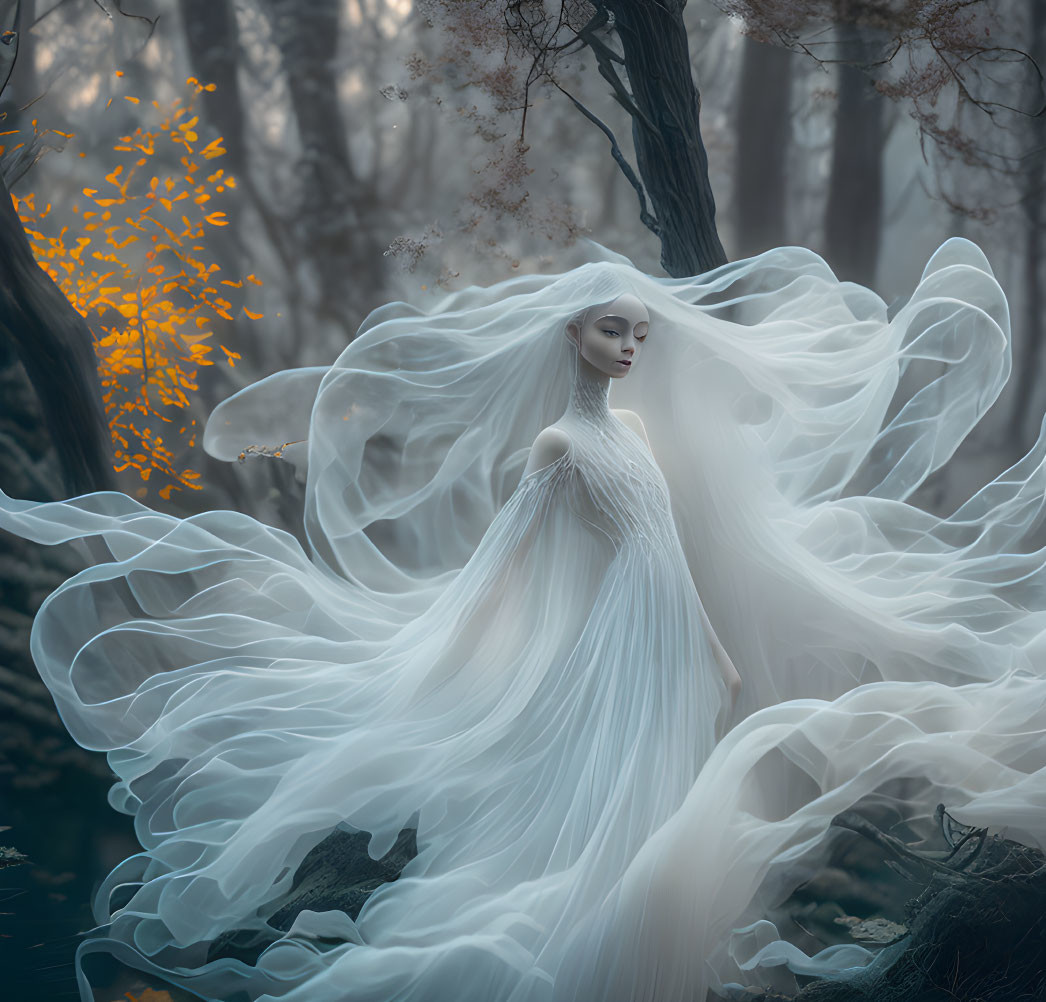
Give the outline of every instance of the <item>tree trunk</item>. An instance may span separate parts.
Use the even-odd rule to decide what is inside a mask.
[[[47,274],[38,266],[23,227],[13,207],[6,178],[0,177],[0,337],[13,347],[38,398],[43,422],[54,445],[66,490],[74,494],[112,486],[111,447],[97,377],[92,335],[82,316],[77,312]],[[0,47],[0,97],[9,97],[5,91],[19,54],[19,34]],[[8,2],[0,12],[0,28],[9,31],[29,26],[33,7]]]
[[[21,0],[17,5],[17,41],[16,46],[17,60],[3,93],[5,104],[10,101],[11,107],[6,109],[9,117],[4,121],[4,130],[27,127],[36,110],[29,107],[25,113],[18,110],[30,105],[40,95],[37,89],[40,85],[35,69],[34,53],[36,41],[30,31],[36,19],[36,0]]]
[[[861,70],[841,63],[838,67],[838,96],[835,120],[832,167],[825,213],[825,257],[840,279],[874,285],[882,234],[883,178],[882,158],[886,135],[885,99],[876,92],[873,84]]]
[[[111,446],[97,379],[92,334],[86,323],[35,260],[20,220],[15,212],[6,185],[0,179],[0,336],[12,343],[38,397],[45,426],[55,446],[65,486],[73,494],[112,487]]]
[[[1030,143],[1033,153],[1029,156],[1022,183],[1025,243],[1024,266],[1023,357],[1019,366],[1010,420],[1011,439],[1018,453],[1022,454],[1038,430],[1038,421],[1028,422],[1034,390],[1040,376],[1044,338],[1043,295],[1041,271],[1043,255],[1043,211],[1041,202],[1044,188],[1046,126],[1042,118],[1035,118],[1029,130]],[[1039,0],[1029,0],[1031,11],[1031,55],[1041,67],[1046,54],[1046,6]],[[1040,90],[1034,103],[1041,104],[1044,96]]]
[[[234,10],[230,0],[180,0],[180,12],[190,60],[195,75],[202,84],[215,83],[216,90],[202,94],[205,118],[220,132],[227,153],[225,162],[235,176],[243,174],[246,161],[245,140],[243,127],[244,117],[237,76],[239,44],[238,28]]]
[[[1009,415],[1009,436],[1018,454],[1022,454],[1039,429],[1039,422],[1029,423],[1031,400],[1042,366],[1044,326],[1042,276],[1043,250],[1043,195],[1046,161],[1043,144],[1046,140],[1046,125],[1040,117],[1031,122],[1028,132],[1031,151],[1021,183],[1024,214],[1024,333],[1013,406]],[[1032,57],[1041,67],[1046,54],[1046,7],[1038,0],[1028,0],[1031,9],[1030,48]],[[1036,95],[1036,105],[1042,105],[1043,95],[1041,91]]]
[[[791,135],[792,53],[782,47],[760,42],[748,36],[744,38],[739,96],[736,117],[738,140],[737,147],[735,209],[737,224],[737,251],[739,256],[746,257],[786,243],[786,153]]]
[[[638,170],[660,228],[661,263],[668,274],[677,277],[696,275],[726,263],[727,258],[716,229],[714,199],[708,176],[708,162],[700,131],[700,96],[692,78],[688,40],[682,16],[685,0],[606,0],[606,9],[613,13],[637,114],[633,114],[633,136]]]
[[[345,305],[352,297],[346,286],[350,279],[357,290],[372,290],[380,284],[380,256],[368,266],[367,254],[363,256],[363,273],[358,259],[352,255],[354,236],[360,231],[358,207],[368,200],[352,167],[347,135],[340,107],[335,63],[340,26],[340,0],[311,0],[307,5],[295,0],[266,0],[265,6],[282,59],[302,147],[298,175],[300,190],[296,215],[299,249],[314,267],[319,284],[319,313],[346,323],[351,317]]]
[[[1023,358],[1019,364],[1011,420],[1011,438],[1019,453],[1029,444],[1028,422],[1033,392],[1038,381],[1042,362],[1043,334],[1043,297],[1041,285],[1043,216],[1041,203],[1043,170],[1041,160],[1036,159],[1029,166],[1023,185],[1025,197],[1025,249],[1023,274],[1025,290],[1023,334]]]

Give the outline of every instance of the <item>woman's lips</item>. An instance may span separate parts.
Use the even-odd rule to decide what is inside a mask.
[[[631,365],[631,360],[624,360],[618,359],[616,363],[627,367]]]

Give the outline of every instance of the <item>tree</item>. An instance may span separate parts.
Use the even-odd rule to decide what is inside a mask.
[[[90,332],[82,317],[76,313],[48,276],[37,265],[4,183],[0,180],[0,271],[5,276],[0,288],[0,336],[16,347],[18,357],[41,400],[42,416],[59,457],[61,470],[68,490],[74,493],[107,487],[112,483],[108,444],[94,369]]]
[[[1021,204],[1024,214],[1024,232],[1025,242],[1024,265],[1025,293],[1023,317],[1024,338],[1024,357],[1020,360],[1009,425],[1010,439],[1021,449],[1030,445],[1038,431],[1038,426],[1026,428],[1027,416],[1031,410],[1032,396],[1041,371],[1044,335],[1042,268],[1044,254],[1043,241],[1044,214],[1042,200],[1046,183],[1046,118],[1040,116],[1033,123],[1027,153],[1027,166],[1023,177]],[[1030,0],[1030,43],[1033,55],[1041,66],[1046,59],[1046,6],[1037,0]]]
[[[1005,133],[1016,126],[1022,132],[1044,109],[1040,64],[1022,47],[1012,19],[992,0],[712,0],[720,10],[743,21],[745,31],[762,42],[801,53],[822,66],[846,68],[841,77],[841,99],[852,109],[862,104],[865,112],[874,115],[874,105],[859,93],[858,75],[847,71],[852,68],[869,78],[878,93],[904,107],[919,129],[925,158],[937,162],[938,195],[954,209],[983,215],[983,206],[965,206],[948,191],[944,179],[945,168],[961,165],[982,172],[1019,172],[1021,163],[1006,150]],[[865,140],[851,135],[851,147]],[[882,130],[872,122],[873,134]]]
[[[735,170],[735,205],[738,255],[744,257],[781,244],[784,235],[787,203],[785,153],[791,133],[792,64],[796,56],[781,47],[766,47],[750,36],[745,36],[742,49],[737,116],[738,143]]]
[[[350,155],[348,132],[340,107],[336,60],[342,13],[340,0],[312,0],[308,5],[291,0],[262,0],[261,9],[268,20],[282,63],[301,146],[297,198],[290,224],[300,258],[310,262],[318,282],[316,305],[320,314],[351,330],[359,320],[352,297],[346,294],[346,278],[351,275],[361,288],[375,288],[380,282],[378,255],[354,256],[354,243],[359,239],[364,208],[376,201],[366,181],[357,175]]]
[[[51,281],[36,265],[26,234],[14,210],[7,187],[10,176],[21,176],[31,142],[20,157],[9,157],[0,164],[0,270],[0,335],[14,348],[40,400],[42,415],[58,454],[60,467],[67,488],[74,493],[110,486],[112,479],[98,387],[93,375],[91,336],[86,324]],[[8,4],[0,15],[0,95],[10,78],[18,54],[18,26],[21,16],[21,4]]]
[[[458,113],[475,117],[478,129],[505,146],[498,121],[512,115],[519,121],[516,157],[524,157],[527,115],[539,86],[561,92],[609,139],[613,156],[636,191],[642,221],[661,241],[663,266],[672,275],[699,273],[726,261],[715,227],[715,212],[700,127],[700,98],[692,76],[683,20],[685,0],[651,3],[634,0],[564,0],[552,4],[531,0],[424,0],[422,9],[447,40],[440,59],[414,62],[412,72],[441,77],[459,92],[466,89],[485,98],[489,112],[457,100]],[[739,20],[752,39],[803,53],[823,65],[846,64],[872,77],[878,94],[903,103],[918,124],[925,143],[947,161],[992,169],[1008,164],[997,143],[978,141],[979,115],[1000,126],[1035,113],[1039,105],[1020,108],[1008,96],[1009,82],[1038,72],[1034,63],[1019,47],[995,42],[999,22],[986,0],[712,0],[722,12]],[[630,163],[611,125],[597,117],[571,90],[581,78],[585,59],[590,59],[631,121],[636,167]],[[867,102],[857,77],[844,73],[841,88],[846,126],[882,115],[881,108]],[[836,200],[849,196],[843,149],[839,149]],[[860,150],[883,140],[882,122],[870,134],[860,133]],[[868,275],[869,260],[842,261],[841,268]],[[851,233],[830,234],[835,249],[854,244]],[[845,129],[840,141],[847,152],[858,148],[858,138]],[[495,165],[510,160],[503,150],[490,158]],[[515,203],[525,211],[527,193],[520,190]],[[955,112],[946,116],[943,104],[954,97]],[[862,246],[874,249],[874,239],[863,239]]]
[[[239,33],[234,9],[229,0],[178,0],[190,63],[196,79],[215,84],[214,89],[205,91],[201,96],[203,116],[215,127],[227,152],[227,169],[237,176],[244,176],[247,156],[244,126],[245,118],[238,78]]]
[[[21,145],[8,140],[0,164],[0,473],[0,487],[14,497],[46,500],[114,486],[109,438],[97,380],[91,334],[86,322],[37,263],[7,189],[31,166],[42,149],[43,137],[31,133]],[[63,866],[85,872],[83,894],[88,893],[91,856],[112,824],[92,826],[90,817],[62,817],[60,837],[42,820],[53,804],[66,805],[89,788],[102,800],[109,782],[104,765],[68,739],[47,689],[38,678],[29,652],[29,632],[33,616],[46,595],[82,566],[82,556],[67,548],[40,547],[9,535],[0,546],[0,701],[4,720],[4,738],[0,752],[7,822],[16,827],[12,837],[23,845],[28,832],[43,864],[32,873],[43,879],[55,878]],[[21,4],[0,6],[0,96],[5,97],[19,48]],[[54,905],[48,895],[27,895],[19,908],[18,931],[29,937],[45,922],[54,936]],[[73,934],[86,917],[73,912],[61,931]],[[12,791],[35,791],[31,810]],[[19,981],[18,963],[8,965],[8,988]],[[95,549],[99,560],[109,556]]]
[[[838,82],[831,173],[825,209],[825,254],[839,278],[874,285],[882,232],[883,190],[883,161],[888,130],[886,100],[876,89],[872,81],[853,62],[845,61],[835,66]]]
[[[426,0],[420,5],[428,20],[446,32],[449,42],[438,64],[414,63],[413,73],[448,74],[475,85],[492,99],[494,116],[512,113],[520,115],[519,139],[507,139],[487,115],[474,114],[479,129],[504,145],[491,162],[500,167],[515,164],[515,178],[526,173],[526,116],[533,90],[542,84],[563,93],[584,117],[602,131],[610,143],[612,155],[637,195],[641,220],[660,240],[662,265],[670,275],[696,274],[727,261],[715,224],[715,203],[708,177],[708,161],[700,130],[700,96],[692,75],[687,34],[683,18],[685,0],[666,0],[655,4],[640,0],[567,0],[548,6],[536,0]],[[618,103],[629,115],[637,167],[631,166],[614,131],[570,92],[570,77],[582,52],[594,59],[598,73],[608,83]],[[501,210],[524,210],[529,195],[522,191],[515,206],[502,204]]]

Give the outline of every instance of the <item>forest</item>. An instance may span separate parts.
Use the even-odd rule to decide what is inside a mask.
[[[0,483],[11,497],[43,500],[114,488],[175,515],[232,508],[301,536],[302,483],[263,450],[228,465],[206,456],[199,438],[208,413],[235,390],[282,368],[330,363],[373,308],[396,299],[425,307],[450,290],[580,262],[593,240],[651,274],[692,275],[787,244],[813,248],[844,279],[872,287],[894,310],[906,301],[929,255],[949,236],[965,236],[983,248],[1012,307],[1014,373],[1005,391],[955,461],[920,490],[915,502],[942,513],[1029,450],[1046,412],[1046,85],[1046,5],[1037,0],[266,0],[4,0],[0,5],[0,220]],[[32,663],[28,632],[39,604],[71,572],[108,554],[86,548],[42,548],[4,533],[0,542],[0,824],[3,868],[0,952],[19,1001],[75,997],[71,960],[77,934],[91,925],[89,895],[107,869],[138,849],[129,819],[107,807],[110,770],[69,738]],[[160,1002],[148,983],[127,976],[110,995]]]

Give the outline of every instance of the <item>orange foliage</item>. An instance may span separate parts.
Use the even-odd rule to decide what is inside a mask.
[[[112,147],[120,156],[100,186],[82,188],[89,205],[71,207],[83,222],[78,228],[53,225],[50,204],[38,209],[34,195],[11,196],[38,262],[88,322],[93,332],[104,403],[114,446],[115,470],[136,469],[145,482],[156,472],[162,498],[169,499],[172,490],[200,489],[199,473],[180,464],[185,451],[196,446],[196,420],[178,412],[188,408],[200,367],[212,364],[212,328],[219,319],[232,321],[235,306],[218,287],[243,288],[244,282],[218,278],[219,265],[208,262],[205,244],[208,228],[228,225],[225,213],[214,208],[211,200],[237,184],[221,167],[206,163],[225,154],[220,137],[199,149],[193,105],[200,92],[215,89],[189,77],[192,92],[187,102],[178,99],[167,110],[152,102],[163,118],[154,130],[140,126]],[[176,146],[180,168],[174,172],[155,166],[154,157],[171,152],[168,143]],[[230,367],[242,356],[219,344]],[[263,316],[239,304],[250,320]],[[253,274],[248,276],[252,285],[262,284]]]

